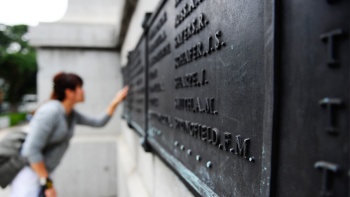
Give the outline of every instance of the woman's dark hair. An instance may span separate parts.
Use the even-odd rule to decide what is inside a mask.
[[[82,87],[83,83],[83,81],[81,77],[75,74],[71,73],[59,72],[61,73],[56,74],[53,79],[53,91],[51,97],[51,99],[60,100],[58,101],[63,101],[65,98],[66,97],[65,92],[66,89],[75,90],[78,86],[81,87]]]

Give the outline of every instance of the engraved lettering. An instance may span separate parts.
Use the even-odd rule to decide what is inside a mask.
[[[136,94],[144,94],[145,90],[145,87],[141,87],[140,89],[136,90],[135,91]]]
[[[161,114],[157,112],[153,111],[150,110],[149,113],[149,117],[152,119],[156,119],[158,122],[171,128],[173,127],[171,117],[169,115]]]
[[[225,145],[224,143],[225,146],[224,147],[226,151],[229,151],[230,149],[231,142],[232,134],[228,132],[226,132],[224,133],[224,137]]]
[[[201,127],[201,139],[204,141],[208,140],[207,139],[207,126],[203,125]]]
[[[158,107],[159,105],[159,99],[157,98],[150,98],[149,101],[149,105],[151,106]]]
[[[212,43],[212,37],[210,37],[212,36],[208,37],[208,41],[209,45],[207,53],[210,54],[213,50],[214,52],[214,48],[211,46],[213,46]]]
[[[328,133],[336,135],[337,133],[338,135],[338,130],[336,124],[337,113],[336,112],[336,108],[341,106],[343,103],[341,99],[333,98],[325,98],[321,100],[320,99],[319,103],[321,106],[325,106],[327,108],[328,112],[329,125],[327,129],[326,129]]]
[[[212,129],[211,130],[211,138],[212,136],[211,141],[212,141],[211,143],[215,145],[218,145],[220,143],[220,139],[219,130],[215,128],[214,128]]]
[[[243,158],[247,158],[248,156],[248,151],[250,139],[248,138],[244,139],[242,143],[242,139],[240,135],[237,135],[236,138],[236,145],[235,154],[242,156]]]
[[[135,77],[143,73],[144,71],[144,67],[140,67],[136,72],[131,75],[130,76],[131,79],[137,78]]]
[[[189,3],[187,3],[185,4],[177,15],[176,14],[175,21],[175,28],[179,26],[196,8],[204,1],[202,0],[191,0],[189,5]]]
[[[154,71],[150,71],[149,74],[149,80],[153,80],[157,78],[158,74],[158,70],[156,68]]]
[[[174,79],[175,89],[178,89],[192,87],[198,87],[202,85],[206,85],[207,83],[207,81],[205,79],[205,72],[202,72],[202,79],[198,78],[200,77],[198,73],[196,72],[192,73],[188,73],[182,76],[178,77],[177,77]],[[205,82],[201,84],[200,81]]]
[[[144,100],[143,98],[138,98],[140,99],[136,99],[135,102],[139,104],[141,104],[145,101]]]
[[[205,21],[205,19],[204,14],[200,14],[202,15],[199,15],[199,21],[198,19],[199,23],[199,30],[198,31],[202,30],[207,26],[205,25],[209,24],[209,21]]]
[[[138,113],[142,113],[144,111],[140,108],[135,108],[135,111]]]
[[[202,86],[203,86],[209,83],[206,79],[206,70],[202,70]]]
[[[244,158],[248,159],[249,146],[250,140],[248,137],[242,141],[241,135],[236,135],[236,149],[229,147],[232,143],[232,134],[229,132],[224,132],[224,142],[222,145],[219,140],[221,139],[219,130],[217,128],[213,128],[199,123],[190,122],[190,121],[183,120],[175,116],[174,121],[174,128],[177,130],[182,131],[197,139],[202,141],[213,145],[217,147],[221,150],[233,152],[237,155],[241,156]],[[249,157],[249,161],[254,161],[254,157]],[[159,114],[156,116],[160,116]]]
[[[162,27],[166,22],[167,20],[167,14],[165,11],[164,13],[158,21],[155,26],[155,27],[150,30],[149,35],[150,40],[152,40],[157,33]]]
[[[161,60],[166,56],[171,53],[171,49],[170,44],[168,44],[159,51],[158,52],[156,55],[151,58],[151,65],[153,65],[157,62]]]
[[[192,20],[193,21],[189,24],[182,30],[180,32],[175,38],[175,48],[177,48],[183,44],[188,40],[194,35],[198,33],[204,29],[209,23],[209,21],[205,20],[205,18],[204,14],[200,14],[199,16]]]
[[[194,112],[199,112],[203,113],[205,109],[201,107],[201,102],[199,97],[197,97],[196,101],[197,99],[196,108],[195,107]]]
[[[136,81],[136,85],[141,85],[143,81],[143,79],[141,78]]]
[[[330,186],[331,181],[329,180],[331,180],[330,175],[331,177],[331,173],[335,173],[339,171],[339,169],[338,165],[329,162],[323,161],[319,161],[314,164],[314,168],[322,170],[323,174],[322,188],[321,193],[320,191],[321,196],[331,196],[333,195],[331,191],[331,184]]]
[[[204,110],[202,111],[204,112],[212,114],[216,114],[219,113],[215,110],[214,109],[214,105],[215,99],[213,98],[207,98],[205,99],[206,103],[206,106]]]
[[[328,56],[327,64],[330,66],[337,66],[338,62],[337,61],[335,46],[335,38],[340,36],[344,34],[343,30],[339,29],[338,29],[322,34],[320,37],[320,39],[325,42],[327,42],[327,46]]]
[[[215,38],[217,42],[215,45],[215,48],[218,50],[220,50],[221,46],[219,37],[220,39],[221,35],[221,31],[218,31],[217,33],[216,31]]]
[[[152,93],[161,92],[165,90],[164,85],[161,83],[157,83],[155,84],[150,87],[149,88],[150,93]]]
[[[128,72],[129,78],[130,79],[134,79],[132,78],[131,77],[131,73],[135,72],[135,71],[139,74],[140,74],[138,69],[141,69],[139,68],[141,65],[141,52],[138,50],[133,50],[128,53],[128,64],[125,70]]]
[[[222,35],[221,31],[217,31],[215,35],[215,43],[213,43],[214,41],[213,37],[211,36],[208,37],[208,46],[207,50],[203,53],[204,49],[203,48],[203,43],[199,42],[195,45],[187,49],[186,51],[175,57],[175,67],[176,69],[189,63],[193,61],[193,60],[197,60],[204,56],[205,57],[210,54],[214,53],[214,52],[219,50],[226,45],[222,40]]]
[[[215,99],[213,98],[209,98],[201,99],[198,97],[196,98],[176,98],[174,99],[174,103],[175,109],[183,111],[187,111],[195,113],[204,113],[217,115],[218,113],[216,109],[215,111]]]
[[[150,54],[154,52],[155,50],[156,49],[165,41],[167,37],[165,31],[163,31],[163,33],[158,36],[153,43],[150,44],[149,48],[149,52]]]
[[[195,58],[196,60],[200,58],[202,53],[202,43],[196,43],[198,44],[191,47],[191,48],[187,50],[183,53],[182,53],[178,56],[175,59],[175,68],[177,68],[186,64],[190,62]]]

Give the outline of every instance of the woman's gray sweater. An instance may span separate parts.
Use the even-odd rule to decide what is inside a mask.
[[[21,152],[23,156],[27,158],[30,163],[44,162],[48,171],[51,172],[56,168],[63,156],[69,145],[69,142],[74,133],[74,128],[75,124],[86,125],[96,127],[102,127],[109,121],[110,117],[107,113],[105,113],[99,117],[95,118],[84,115],[74,110],[72,112],[68,118],[62,103],[56,100],[52,100],[40,107],[35,114],[30,123],[30,131],[27,136]]]

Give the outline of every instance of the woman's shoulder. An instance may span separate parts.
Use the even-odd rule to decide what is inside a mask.
[[[64,114],[64,110],[63,107],[59,101],[58,101],[51,100],[41,105],[34,115],[30,122],[30,125],[34,126],[38,124],[38,123],[41,125],[45,124],[46,125],[51,125],[61,121],[62,114]]]
[[[59,101],[55,100],[51,100],[49,101],[48,101],[39,107],[39,109],[34,113],[37,114],[59,114],[63,112],[64,114],[64,110],[62,105]]]

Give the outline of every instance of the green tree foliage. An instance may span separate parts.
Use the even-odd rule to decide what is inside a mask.
[[[26,25],[22,25],[10,26],[0,25],[0,78],[4,79],[9,88],[5,94],[5,100],[8,100],[11,104],[15,106],[21,99],[24,94],[31,93],[36,93],[36,81],[37,65],[35,49],[29,45],[28,40],[28,28]]]

